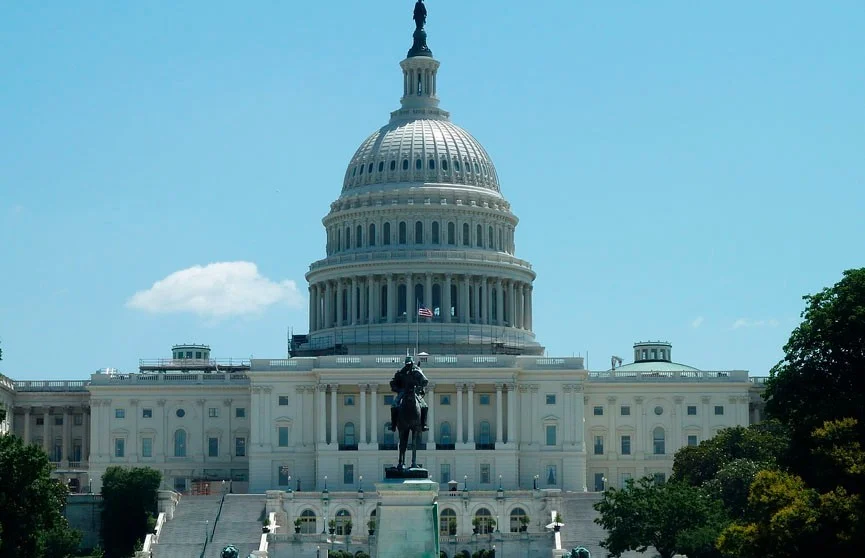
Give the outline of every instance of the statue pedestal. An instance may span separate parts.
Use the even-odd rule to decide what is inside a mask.
[[[375,485],[379,496],[376,512],[377,527],[374,558],[439,558],[440,553],[438,529],[439,525],[437,498],[440,485],[428,479],[403,478],[386,480]]]

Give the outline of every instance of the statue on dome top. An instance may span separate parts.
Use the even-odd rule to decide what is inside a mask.
[[[423,29],[426,21],[427,11],[424,4],[423,0],[417,0],[414,9],[413,18],[416,24],[416,29],[419,30]]]

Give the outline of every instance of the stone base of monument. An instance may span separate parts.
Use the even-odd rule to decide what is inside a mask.
[[[379,496],[376,512],[376,524],[374,558],[439,558],[440,554],[438,520],[438,484],[428,479],[428,471],[420,469],[413,469],[400,472],[403,476],[394,478],[386,472],[386,480],[375,485]]]

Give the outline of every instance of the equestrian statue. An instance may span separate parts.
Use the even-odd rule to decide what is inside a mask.
[[[405,457],[410,432],[412,436],[412,456],[410,469],[418,469],[416,456],[418,444],[424,431],[428,431],[427,420],[428,406],[424,399],[425,389],[429,382],[419,367],[414,364],[412,357],[407,356],[403,367],[396,372],[390,383],[391,390],[397,393],[391,408],[391,431],[399,431],[399,458],[397,470],[402,471],[406,470]]]

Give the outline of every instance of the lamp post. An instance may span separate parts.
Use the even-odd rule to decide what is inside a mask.
[[[467,475],[464,475],[464,487],[463,491],[466,492],[467,490]]]
[[[539,476],[537,473],[533,478],[533,488],[534,490],[538,490],[538,482]]]
[[[320,546],[317,546],[316,549],[316,558],[320,558]]]
[[[324,486],[323,491],[324,493],[328,493],[327,483],[328,477],[326,474],[324,477]]]
[[[291,479],[292,479],[291,475],[288,475],[287,477],[288,493],[292,493]]]
[[[358,492],[361,494],[363,494],[362,484],[363,480],[363,475],[359,475],[359,485]]]
[[[502,481],[502,474],[500,474],[499,477],[499,491],[501,491],[503,490]]]
[[[602,480],[602,490],[605,491],[606,491],[607,487],[607,482],[608,480],[604,475],[601,480]]]

